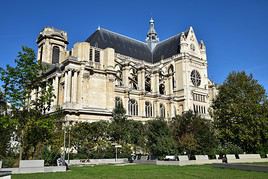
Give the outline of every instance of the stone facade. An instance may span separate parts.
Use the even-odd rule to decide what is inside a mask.
[[[46,74],[46,79],[53,84],[55,96],[53,103],[53,108],[48,112],[53,112],[57,107],[61,107],[66,113],[66,120],[78,122],[79,121],[88,121],[109,120],[112,115],[112,111],[116,104],[121,102],[125,108],[130,118],[137,120],[145,121],[159,116],[167,119],[188,110],[192,110],[197,113],[205,117],[209,118],[208,111],[212,100],[215,96],[217,92],[215,86],[208,78],[206,48],[203,41],[198,42],[192,26],[186,31],[168,39],[163,41],[159,41],[154,27],[154,22],[151,18],[150,23],[150,28],[147,35],[146,42],[141,42],[119,34],[100,28],[85,42],[77,42],[70,51],[67,49],[68,41],[66,32],[53,28],[48,27],[43,29],[37,39],[38,49],[38,60],[43,63],[48,64],[49,68]],[[141,56],[143,50],[139,51],[139,47],[146,48],[148,44],[148,54],[161,56],[161,59],[154,60],[154,57],[146,59]],[[168,46],[175,49],[170,54]],[[112,38],[120,40],[114,42]],[[102,37],[107,39],[99,39]],[[162,51],[165,55],[161,55]]]

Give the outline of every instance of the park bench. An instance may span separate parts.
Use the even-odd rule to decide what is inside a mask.
[[[260,154],[239,154],[239,159],[261,159],[261,158]]]
[[[187,155],[178,155],[179,161],[188,161],[189,159]]]
[[[227,161],[228,160],[235,160],[236,158],[237,157],[233,154],[226,154]]]
[[[44,160],[20,160],[19,167],[20,168],[33,168],[44,167]]]
[[[141,156],[140,160],[147,160],[148,158],[148,156]]]
[[[196,160],[209,160],[208,155],[195,155]]]
[[[165,156],[164,160],[170,161],[168,160],[172,161],[175,161],[176,160],[176,156],[174,155],[168,155],[166,156]]]

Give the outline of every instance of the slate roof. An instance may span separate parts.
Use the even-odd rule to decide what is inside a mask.
[[[101,28],[97,30],[91,35],[91,36],[87,38],[86,42],[88,42],[93,46],[103,49],[107,48],[108,47],[115,49],[115,52],[124,55],[137,59],[147,61],[145,62],[154,63],[158,62],[162,59],[165,59],[179,53],[180,48],[179,43],[180,45],[180,33],[163,41],[160,41],[154,49],[152,52],[147,44],[147,43],[139,41],[117,33]]]

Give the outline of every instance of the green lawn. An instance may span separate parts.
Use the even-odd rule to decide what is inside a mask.
[[[225,169],[215,168],[211,165],[195,166],[167,166],[145,165],[131,165],[123,166],[105,165],[100,166],[74,167],[70,171],[62,173],[56,173],[34,174],[29,174],[13,175],[12,179],[22,178],[23,179],[55,179],[53,178],[62,179],[70,179],[101,178],[117,178],[115,179],[124,178],[137,178],[139,179],[144,178],[148,179],[149,178],[159,179],[166,178],[170,179],[173,178],[218,178],[255,178],[253,179],[259,178],[261,179],[268,178],[268,173],[261,172],[257,172],[243,171],[232,169]]]
[[[248,163],[246,164],[258,165],[267,166],[268,164],[268,162],[256,162],[254,163]]]

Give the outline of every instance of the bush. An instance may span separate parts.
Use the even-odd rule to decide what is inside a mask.
[[[243,153],[243,150],[237,145],[230,143],[226,143],[224,146],[220,145],[216,148],[215,153],[220,155],[227,154],[239,154]]]
[[[49,150],[48,146],[47,148],[46,146],[43,152],[43,158],[45,162],[45,166],[56,166],[57,164],[57,159],[62,156],[61,155],[58,151]]]
[[[2,168],[9,168],[18,167],[19,166],[19,162],[18,157],[14,156],[8,156],[10,157],[6,157],[6,158],[1,161],[3,161],[2,166]]]

